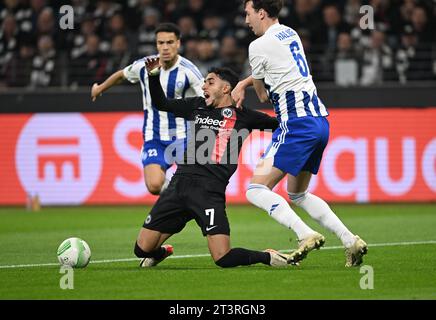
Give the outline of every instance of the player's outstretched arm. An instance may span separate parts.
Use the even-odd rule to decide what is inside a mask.
[[[113,86],[114,86],[120,83],[125,79],[124,75],[123,70],[119,70],[110,76],[101,84],[94,83],[91,90],[91,97],[92,101],[96,100],[98,96],[100,96],[107,90]]]
[[[162,111],[171,112],[175,115],[179,117],[189,118],[192,112],[195,103],[195,99],[205,100],[200,97],[195,98],[177,99],[169,99],[166,97],[161,85],[159,76],[160,72],[160,67],[159,58],[149,58],[145,60],[145,65],[147,70],[148,76],[148,80],[150,93],[153,104],[158,110]]]
[[[165,95],[161,85],[159,77],[160,71],[160,61],[158,57],[154,58],[147,58],[145,61],[145,65],[149,78],[149,85],[150,93],[153,104],[158,110],[163,111],[172,111],[169,105],[169,100]]]

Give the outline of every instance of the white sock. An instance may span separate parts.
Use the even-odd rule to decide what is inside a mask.
[[[305,224],[301,219],[292,209],[289,204],[284,198],[270,190],[268,187],[260,184],[250,184],[246,193],[246,196],[249,202],[269,213],[269,215],[281,224],[289,229],[292,229],[297,235],[298,239],[303,239],[316,232]]]
[[[302,208],[314,219],[324,227],[337,235],[344,245],[344,246],[348,248],[354,244],[355,240],[354,236],[334,213],[330,208],[326,202],[320,198],[308,192],[293,194],[295,193],[288,193],[292,201],[298,206]]]
[[[170,182],[170,181],[171,180],[165,179],[165,181],[161,188],[160,192],[158,193],[161,194],[167,189],[167,188]]]

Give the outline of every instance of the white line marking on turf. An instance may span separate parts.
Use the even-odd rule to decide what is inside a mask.
[[[436,240],[430,240],[428,241],[402,242],[384,243],[378,243],[368,244],[368,248],[375,247],[401,246],[421,245],[436,244]],[[46,263],[42,264],[32,264],[10,265],[0,265],[0,269],[26,268],[35,267],[55,266],[59,266],[59,263]],[[125,262],[138,261],[141,259],[135,258],[126,258],[124,259],[119,259],[101,260],[91,261],[90,264],[99,264],[119,262]],[[211,254],[198,254],[194,255],[185,255],[171,256],[167,259],[199,258],[197,257],[209,257]],[[321,250],[330,250],[343,249],[343,246],[330,246],[326,247],[322,247]],[[288,252],[292,250],[286,249],[284,250],[278,250],[282,252]]]

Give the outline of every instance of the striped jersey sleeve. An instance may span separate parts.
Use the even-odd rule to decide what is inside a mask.
[[[130,65],[123,69],[123,74],[124,76],[129,82],[134,83],[138,83],[140,80],[140,74],[141,70],[144,66],[144,63],[145,59],[139,59],[134,62]]]
[[[202,87],[204,83],[204,78],[200,71],[199,70],[192,62],[185,58],[182,58],[180,65],[185,69],[188,82],[189,82],[189,87],[192,91],[191,94],[187,94],[187,96],[198,96],[203,97],[203,91]]]
[[[257,42],[256,43],[255,41],[250,44],[249,49],[249,61],[252,71],[252,76],[253,78],[258,80],[266,78],[265,77],[265,65],[267,61],[267,59],[262,53],[258,47]]]

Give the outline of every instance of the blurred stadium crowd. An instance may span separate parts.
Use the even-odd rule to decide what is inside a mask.
[[[155,53],[155,26],[161,22],[173,22],[179,25],[182,32],[182,55],[194,62],[204,74],[210,66],[229,66],[245,76],[250,73],[247,57],[248,44],[255,38],[246,26],[242,0],[128,0],[124,1],[106,0],[89,1],[85,0],[56,1],[44,0],[2,0],[0,4],[0,87],[37,87],[60,86],[66,87],[89,86],[95,82],[100,82],[113,72],[119,70],[138,58]],[[333,82],[343,85],[369,85],[391,82],[407,83],[412,81],[436,80],[436,0],[340,0],[336,1],[320,0],[285,0],[285,8],[281,11],[280,21],[296,30],[300,34],[315,81]],[[59,26],[59,7],[69,3],[74,9],[74,30],[61,30]],[[362,30],[359,25],[360,18],[359,9],[363,4],[374,7],[375,30]]]

